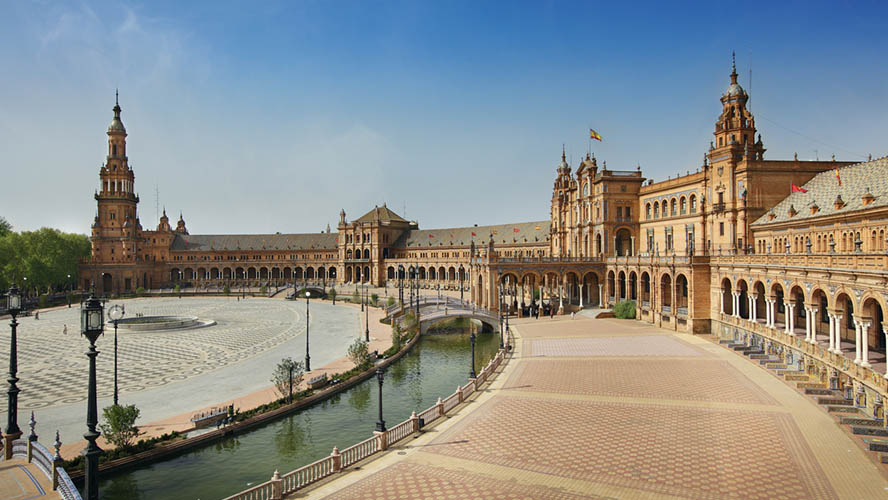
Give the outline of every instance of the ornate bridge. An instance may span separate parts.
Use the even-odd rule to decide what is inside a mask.
[[[460,300],[456,298],[444,296],[440,298],[434,297],[425,297],[420,300],[419,307],[420,331],[424,334],[430,326],[441,321],[459,318],[467,318],[477,320],[491,329],[495,332],[499,332],[500,326],[500,319],[498,314],[478,307],[469,302]],[[387,315],[395,321],[400,321],[405,313],[411,309],[409,301],[403,305],[397,304],[386,310]],[[414,302],[413,307],[417,307]]]

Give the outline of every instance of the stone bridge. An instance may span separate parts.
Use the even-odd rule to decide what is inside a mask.
[[[475,306],[469,302],[460,300],[456,298],[444,296],[440,298],[434,297],[425,297],[420,300],[419,305],[420,331],[425,334],[429,327],[441,321],[459,318],[467,318],[477,320],[495,332],[500,332],[500,319],[498,314]],[[388,316],[396,321],[400,321],[406,311],[411,309],[409,302],[403,305],[397,304],[386,310]]]

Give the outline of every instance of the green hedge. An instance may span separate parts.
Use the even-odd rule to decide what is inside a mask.
[[[629,300],[625,300],[616,304],[613,309],[616,318],[621,319],[635,319],[636,307],[636,302]]]

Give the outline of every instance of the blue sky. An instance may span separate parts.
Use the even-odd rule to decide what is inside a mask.
[[[96,208],[91,194],[96,188],[116,86],[129,136],[128,153],[141,197],[140,216],[144,228],[156,227],[155,187],[170,216],[182,211],[192,233],[314,232],[337,223],[340,207],[353,219],[383,201],[426,228],[548,219],[552,184],[563,143],[574,167],[587,150],[590,125],[605,138],[591,150],[612,169],[633,169],[639,163],[647,177],[659,180],[700,167],[720,108],[718,99],[728,84],[732,49],[770,159],[829,157],[853,161],[888,154],[888,35],[883,25],[888,9],[885,2],[650,3],[640,2],[487,2],[463,2],[50,2],[6,2],[0,5],[0,155],[3,183],[0,211],[20,231],[46,226],[87,233]]]

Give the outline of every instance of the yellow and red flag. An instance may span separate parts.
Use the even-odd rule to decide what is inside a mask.
[[[841,179],[839,173],[838,167],[836,167],[835,172],[836,177],[839,185],[840,187],[842,184]]]
[[[590,138],[593,139],[600,141],[602,141],[600,134],[598,134],[595,130],[590,128]]]
[[[807,193],[807,190],[798,186],[794,184],[792,184],[791,191],[792,193],[799,192],[803,193]]]

